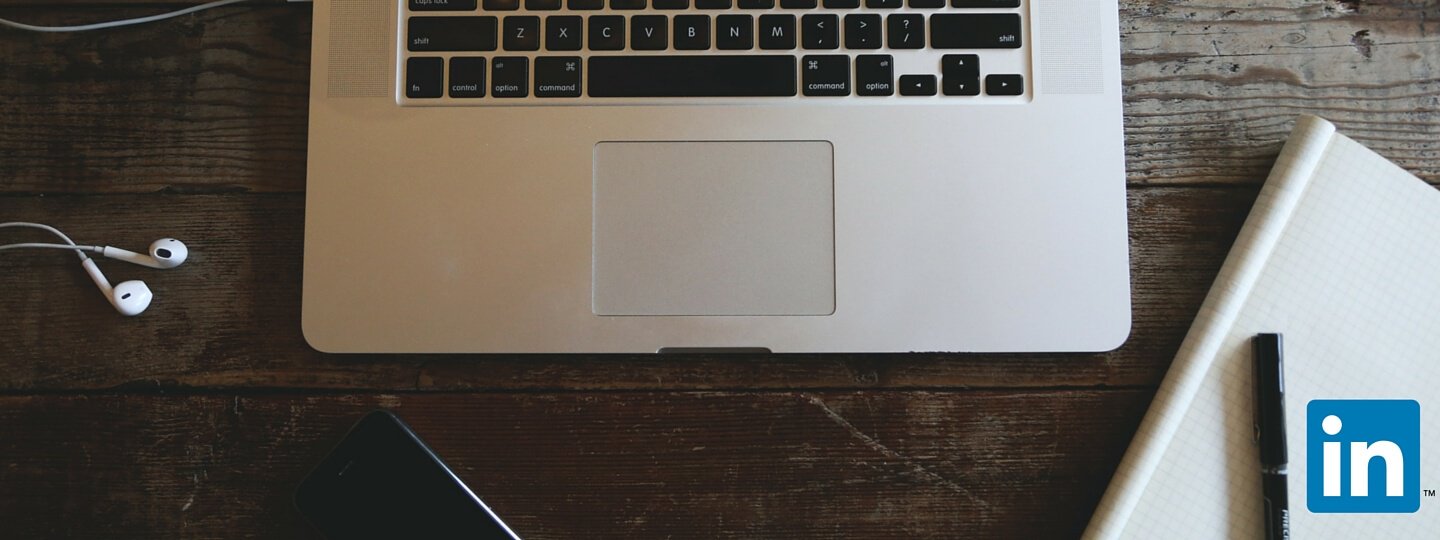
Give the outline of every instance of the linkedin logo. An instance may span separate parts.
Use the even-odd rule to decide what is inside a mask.
[[[1414,400],[1311,400],[1307,407],[1307,446],[1306,500],[1308,509],[1314,513],[1415,513],[1420,507],[1419,464],[1420,442],[1420,405]]]

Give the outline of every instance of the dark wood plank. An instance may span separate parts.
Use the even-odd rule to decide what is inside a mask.
[[[475,394],[332,396],[45,396],[0,398],[0,510],[8,537],[78,537],[215,538],[304,536],[307,529],[289,501],[294,486],[364,411],[380,406],[395,409],[451,464],[462,478],[525,538],[829,538],[842,535],[859,538],[1073,538],[1082,530],[1150,396],[1145,390],[1012,392]]]
[[[141,249],[160,236],[178,236],[192,247],[191,261],[171,271],[158,271],[109,261],[100,264],[112,281],[143,278],[158,295],[150,310],[135,320],[117,316],[68,255],[49,251],[0,255],[0,275],[15,276],[0,293],[10,309],[0,310],[0,382],[0,391],[19,392],[101,388],[250,387],[416,389],[551,388],[831,388],[1004,387],[1156,384],[1174,353],[1256,194],[1251,188],[1181,189],[1132,189],[1130,203],[1135,319],[1131,340],[1117,352],[1099,355],[826,355],[671,357],[631,356],[334,356],[315,353],[304,343],[299,326],[303,199],[300,195],[142,195],[91,197],[0,197],[0,216],[54,224],[81,241]],[[11,233],[16,241],[32,237]]]
[[[0,31],[6,66],[0,73],[0,116],[7,124],[0,138],[0,193],[82,193],[180,191],[303,191],[310,10],[304,3],[226,7],[143,28],[56,36]],[[1314,112],[1337,122],[1343,131],[1423,178],[1440,183],[1440,69],[1440,15],[1432,3],[1397,0],[1342,1],[1252,0],[1199,5],[1158,0],[1127,0],[1122,5],[1128,170],[1132,184],[1258,183],[1265,176],[1297,113]],[[0,13],[38,23],[75,22],[74,7],[0,9]],[[85,10],[86,21],[155,12],[154,8],[94,7]]]
[[[270,3],[224,7],[144,26],[69,34],[42,34],[0,30],[0,51],[6,67],[0,70],[0,115],[6,127],[0,134],[0,191],[29,193],[299,191],[304,187],[310,44],[310,5]],[[155,8],[76,7],[0,9],[0,15],[35,24],[61,24],[122,18],[157,13]]]

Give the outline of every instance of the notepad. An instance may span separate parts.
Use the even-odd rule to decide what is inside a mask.
[[[1250,337],[1263,331],[1285,334],[1286,417],[1289,458],[1289,494],[1293,538],[1440,538],[1440,498],[1422,497],[1420,510],[1412,514],[1313,514],[1306,509],[1306,404],[1313,399],[1415,399],[1421,405],[1420,488],[1440,489],[1440,331],[1440,192],[1342,134],[1320,117],[1302,116],[1291,134],[1183,344],[1085,533],[1088,539],[1153,538],[1264,538],[1258,451],[1253,439]]]

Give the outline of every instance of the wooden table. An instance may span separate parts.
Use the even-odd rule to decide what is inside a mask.
[[[289,501],[294,485],[364,411],[384,406],[400,413],[525,538],[649,537],[890,537],[1067,538],[1082,531],[1298,113],[1320,113],[1353,137],[1430,182],[1440,181],[1440,5],[1434,0],[1124,0],[1121,5],[1134,307],[1133,335],[1119,351],[1087,355],[801,355],[664,358],[649,356],[332,356],[306,346],[299,325],[310,29],[310,7],[269,0],[141,27],[81,34],[43,35],[0,29],[0,220],[45,221],[81,241],[142,249],[159,236],[178,236],[192,247],[191,261],[168,273],[114,263],[102,265],[112,280],[145,279],[157,293],[150,311],[133,320],[117,316],[67,254],[10,252],[0,257],[0,521],[5,536],[290,537],[310,534]],[[78,23],[154,13],[157,3],[134,0],[0,0],[0,16],[42,24]],[[3,243],[33,238],[6,230]]]

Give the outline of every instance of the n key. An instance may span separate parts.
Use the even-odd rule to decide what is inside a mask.
[[[753,48],[753,31],[754,25],[752,15],[721,15],[716,17],[716,48],[724,50],[745,50]]]

